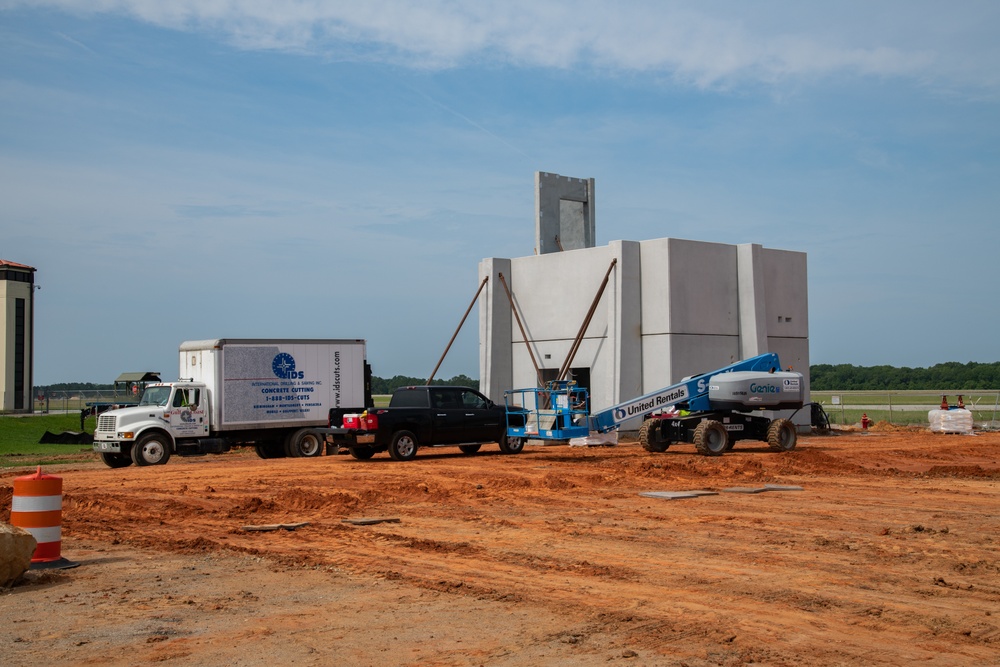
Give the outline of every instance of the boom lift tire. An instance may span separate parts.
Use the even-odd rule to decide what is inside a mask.
[[[419,445],[416,436],[411,432],[407,430],[399,430],[394,433],[390,442],[388,449],[391,459],[399,461],[408,461],[414,459]]]
[[[476,453],[480,450],[481,446],[480,444],[471,444],[469,445],[460,445],[459,449],[465,454],[471,455]]]
[[[170,441],[168,436],[162,433],[153,432],[142,436],[132,447],[131,457],[134,463],[138,466],[165,465],[170,457]]]
[[[667,451],[671,443],[669,439],[663,437],[661,429],[661,420],[657,419],[646,419],[640,427],[638,436],[639,442],[646,451],[659,453]]]
[[[349,452],[352,457],[357,460],[369,460],[374,456],[375,452],[374,448],[369,446],[357,446],[349,449]]]
[[[790,420],[781,418],[772,421],[768,428],[767,435],[767,441],[768,445],[772,450],[781,452],[790,451],[796,446],[797,440],[797,431],[795,426]]]
[[[704,420],[696,426],[693,436],[693,442],[698,452],[703,455],[708,456],[720,456],[725,452],[728,446],[729,436],[724,426],[721,422],[714,420]]]
[[[130,454],[110,453],[102,453],[100,455],[103,462],[110,468],[123,468],[133,464]]]
[[[498,442],[500,450],[503,454],[512,455],[518,454],[523,451],[525,444],[525,439],[520,437],[510,437],[505,433]]]
[[[285,444],[285,452],[290,457],[314,457],[321,456],[325,447],[323,439],[314,429],[303,428],[294,432],[287,437]]]

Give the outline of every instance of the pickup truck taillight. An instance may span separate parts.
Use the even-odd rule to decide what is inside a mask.
[[[361,422],[361,428],[367,430],[377,430],[378,426],[378,419],[376,415],[372,414],[363,414]]]

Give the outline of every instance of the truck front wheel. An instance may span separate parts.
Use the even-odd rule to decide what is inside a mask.
[[[122,468],[132,465],[133,461],[129,455],[117,453],[101,453],[101,458],[106,465],[111,468]]]
[[[398,461],[408,461],[415,458],[418,447],[418,442],[416,437],[412,432],[405,430],[400,430],[394,434],[388,448],[389,453],[391,458]]]
[[[170,442],[168,437],[161,433],[152,433],[143,436],[136,442],[132,449],[131,457],[134,463],[139,466],[161,465],[166,464],[170,457]]]
[[[703,455],[710,456],[717,456],[722,455],[727,448],[729,438],[728,433],[721,422],[714,420],[704,420],[698,424],[693,435],[693,441],[697,451]]]

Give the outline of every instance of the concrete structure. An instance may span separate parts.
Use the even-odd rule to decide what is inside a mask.
[[[538,255],[512,259],[488,258],[479,263],[479,279],[490,277],[480,301],[480,388],[495,401],[502,401],[505,390],[538,386],[532,355],[540,368],[543,382],[555,378],[614,259],[609,281],[571,366],[574,379],[590,389],[592,410],[600,410],[673,383],[689,375],[710,371],[764,352],[778,353],[783,365],[804,373],[808,398],[809,349],[806,256],[803,252],[768,249],[756,244],[733,245],[666,238],[644,241],[615,241],[606,246],[552,252],[543,242],[556,228],[541,223],[552,218],[544,213],[539,218]],[[501,273],[509,287],[525,331],[517,324],[500,278]],[[593,238],[592,221],[577,224],[575,238]],[[586,191],[592,206],[593,180],[565,179]],[[550,211],[559,197],[538,197],[539,204]],[[809,424],[809,410],[801,410],[794,421]],[[545,192],[546,175],[536,181]],[[572,236],[560,227],[562,239]],[[638,428],[638,422],[625,428]]]
[[[544,254],[584,248],[595,247],[595,222],[596,218],[594,197],[595,180],[574,178],[543,172],[536,172],[536,254]]]
[[[0,412],[31,412],[33,408],[33,370],[34,268],[5,260],[0,260],[0,355]]]

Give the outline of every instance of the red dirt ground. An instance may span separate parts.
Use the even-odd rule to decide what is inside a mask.
[[[1000,434],[948,435],[879,429],[872,433],[801,437],[795,451],[775,454],[760,443],[741,444],[721,458],[699,457],[688,444],[654,455],[629,442],[614,448],[529,447],[520,456],[501,456],[492,445],[473,457],[451,448],[421,450],[414,462],[397,463],[382,455],[363,463],[346,456],[265,461],[243,451],[204,459],[172,459],[167,466],[111,470],[96,462],[45,468],[64,478],[63,555],[81,565],[75,569],[27,573],[25,583],[0,592],[0,663],[6,666],[162,663],[173,665],[609,665],[1000,665]],[[720,490],[718,495],[670,500],[642,497],[641,491]],[[0,518],[7,519],[13,478],[29,471],[22,469],[0,473]],[[804,490],[740,494],[721,490],[767,484],[798,485]],[[244,525],[309,522],[295,531],[247,532]],[[400,521],[358,526],[343,520],[362,517],[396,518]]]

